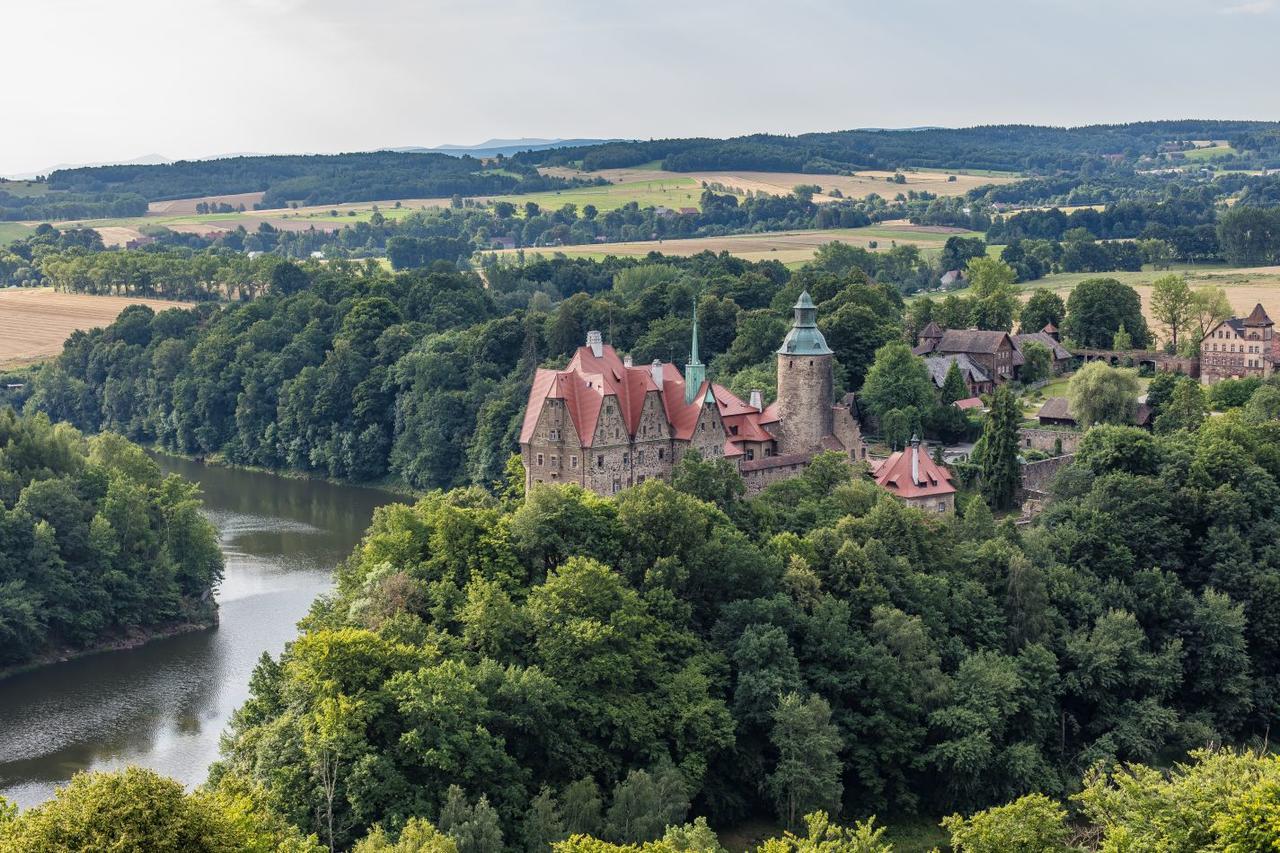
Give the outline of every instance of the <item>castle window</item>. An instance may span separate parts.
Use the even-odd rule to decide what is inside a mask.
[[[637,484],[642,484],[645,480],[646,479],[644,475],[639,475],[637,479]]]
[[[661,462],[664,458],[665,453],[663,448],[659,448],[657,452],[658,458]]]
[[[571,455],[570,460],[570,467],[573,469],[577,469],[578,465],[578,455]]]
[[[754,450],[748,448],[745,452],[745,457],[747,461],[752,461],[754,458]]]
[[[544,456],[540,452],[537,456],[537,465],[541,467],[544,463]]]
[[[622,463],[625,465],[629,464],[630,461],[630,457],[629,453],[625,452],[622,455]]]
[[[559,441],[559,433],[558,429],[549,429],[549,441]]]
[[[644,450],[636,450],[636,464],[642,464],[644,460]]]
[[[612,490],[614,494],[618,493],[621,489],[621,483],[620,479],[614,478],[612,485]]]
[[[809,360],[809,365],[812,366],[814,365],[814,360],[812,359]]]
[[[559,463],[558,455],[552,455],[550,458],[550,463],[551,467],[558,467]]]
[[[606,414],[611,415],[613,414],[613,409],[612,405],[608,405],[607,407],[606,405]]]
[[[739,427],[735,425],[730,427],[731,434],[735,436],[739,434]]]
[[[605,459],[604,455],[597,455],[597,468],[603,468],[605,464]]]
[[[701,431],[705,431],[706,429],[706,423],[702,421],[699,425]]]

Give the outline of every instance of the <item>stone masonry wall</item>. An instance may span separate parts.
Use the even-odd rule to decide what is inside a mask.
[[[1075,453],[1083,436],[1082,432],[1077,431],[1046,429],[1030,427],[1019,429],[1019,448],[1024,449],[1032,449],[1050,453],[1059,452],[1063,454],[1071,454]],[[1056,450],[1056,440],[1061,440],[1061,449]]]
[[[815,450],[820,447],[823,437],[832,432],[833,385],[831,356],[800,356],[778,355],[777,409],[781,421],[777,426],[778,450],[781,455]]]
[[[1029,493],[1042,493],[1047,492],[1051,482],[1059,471],[1074,461],[1074,452],[1047,459],[1022,465],[1021,472],[1021,498],[1025,499]]]

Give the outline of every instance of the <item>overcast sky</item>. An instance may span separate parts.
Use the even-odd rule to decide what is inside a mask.
[[[654,137],[1013,122],[1074,124],[1182,117],[1280,119],[1280,0],[671,0],[113,0],[6,1],[0,9],[5,80],[0,86],[0,174],[31,172],[57,164],[130,159],[153,153],[175,158],[242,152],[335,152],[397,146],[480,142],[493,137]]]

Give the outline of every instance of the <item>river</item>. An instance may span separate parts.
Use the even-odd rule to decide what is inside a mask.
[[[0,795],[25,807],[44,801],[77,771],[115,768],[131,764],[146,766],[189,785],[200,784],[217,755],[219,738],[233,711],[247,699],[251,670],[264,651],[276,655],[297,632],[296,625],[316,596],[331,588],[331,571],[357,544],[377,506],[400,499],[389,492],[210,466],[166,456],[158,456],[162,468],[201,483],[206,513],[217,528],[226,563],[225,577],[218,592],[221,624],[215,629],[155,641],[135,649],[107,652],[45,667],[0,681]]]

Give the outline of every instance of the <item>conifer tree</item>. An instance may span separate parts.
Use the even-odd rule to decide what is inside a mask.
[[[1001,386],[993,397],[991,411],[984,427],[985,450],[982,461],[982,475],[981,490],[984,497],[993,510],[1007,509],[1013,505],[1020,475],[1018,456],[1018,431],[1022,416],[1017,399],[1007,386]]]

